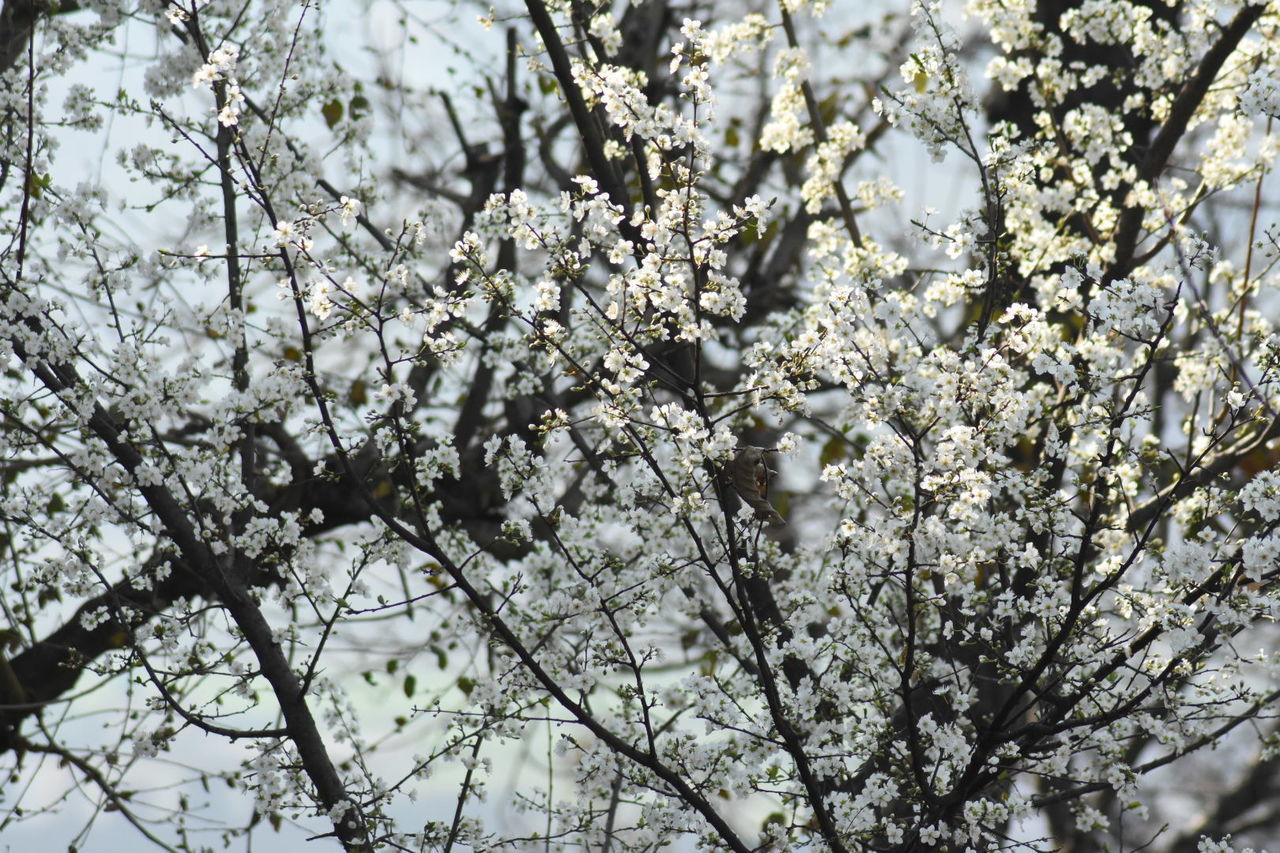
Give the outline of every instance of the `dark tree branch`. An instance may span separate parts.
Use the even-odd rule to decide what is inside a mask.
[[[1139,180],[1153,184],[1163,175],[1176,146],[1183,137],[1191,120],[1223,65],[1265,11],[1265,4],[1243,6],[1204,57],[1171,106],[1167,118],[1152,141],[1146,156],[1139,166]],[[1122,279],[1132,271],[1145,209],[1139,206],[1125,208],[1120,217],[1114,237],[1115,258],[1106,275],[1106,282]]]
[[[0,8],[0,75],[11,69],[26,49],[28,41],[32,38],[36,24],[42,17],[79,11],[81,7],[77,0],[6,0]]]

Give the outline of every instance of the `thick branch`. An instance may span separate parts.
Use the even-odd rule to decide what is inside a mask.
[[[271,685],[302,764],[325,810],[334,816],[334,833],[349,850],[365,850],[367,833],[363,821],[334,766],[308,706],[300,679],[293,671],[270,626],[248,590],[247,581],[236,568],[215,556],[179,500],[164,486],[139,482],[136,487],[177,552],[191,568],[191,573],[223,603],[253,649],[264,677]],[[122,469],[135,480],[144,463],[142,455],[124,435],[112,416],[101,405],[94,403],[87,425]],[[73,368],[31,357],[22,340],[12,340],[14,351],[44,386],[61,398],[78,392],[84,386]],[[39,336],[47,331],[40,319],[28,317],[25,324]],[[351,807],[350,818],[341,813],[344,806]]]
[[[6,0],[0,11],[0,74],[11,69],[25,50],[28,40],[32,37],[36,22],[43,16],[79,11],[81,7],[77,0],[10,0]]]
[[[1204,56],[1199,66],[1172,104],[1167,118],[1156,135],[1139,169],[1139,180],[1152,184],[1163,174],[1176,145],[1183,137],[1191,120],[1225,62],[1264,12],[1265,4],[1242,7],[1215,44]],[[1137,205],[1126,208],[1121,217],[1115,234],[1116,258],[1107,276],[1108,280],[1122,279],[1131,271],[1145,210]]]
[[[569,58],[553,21],[544,3],[539,0],[525,0],[532,21],[546,48],[556,77],[579,132],[593,175],[614,203],[620,206],[625,213],[630,211],[629,196],[619,181],[613,165],[605,153],[603,136],[583,97],[573,74]]]

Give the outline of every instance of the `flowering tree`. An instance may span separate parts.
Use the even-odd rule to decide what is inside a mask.
[[[983,0],[871,12],[822,3],[535,0],[447,16],[466,42],[428,84],[382,57],[359,74],[333,56],[335,28],[388,12],[274,0],[115,4],[5,0],[1,14],[0,351],[4,355],[0,717],[5,831],[86,802],[73,844],[122,819],[163,849],[221,848],[280,831],[356,850],[557,849],[625,850],[1216,849],[1280,836],[1276,655],[1280,408],[1277,246],[1265,184],[1280,107],[1280,10],[1274,2]],[[397,33],[449,42],[409,4],[395,8]],[[900,152],[940,162],[929,183],[891,165]]]

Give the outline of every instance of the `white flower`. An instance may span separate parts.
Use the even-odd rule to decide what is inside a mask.
[[[1239,496],[1240,503],[1246,510],[1254,512],[1265,521],[1272,522],[1280,518],[1280,475],[1273,468],[1258,473],[1240,489]]]
[[[340,212],[340,216],[343,227],[347,228],[351,227],[361,212],[362,208],[362,204],[359,200],[343,195],[340,199],[341,208]]]
[[[290,221],[285,220],[277,222],[271,236],[276,246],[281,247],[286,246],[293,238],[296,232],[295,224]]]
[[[319,279],[311,286],[309,306],[310,310],[319,320],[326,320],[332,312],[334,304],[329,297],[331,286],[327,279]]]

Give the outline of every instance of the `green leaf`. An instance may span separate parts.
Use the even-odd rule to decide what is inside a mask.
[[[825,98],[819,102],[818,107],[819,114],[824,124],[829,125],[834,123],[837,117],[841,97],[839,92],[835,92]]]
[[[407,698],[412,698],[416,690],[416,677],[410,674],[405,677],[403,684],[403,689],[404,693]]]
[[[27,189],[30,195],[34,199],[39,199],[43,196],[43,192],[51,186],[51,175],[48,173],[41,175],[30,173],[27,180]]]
[[[819,459],[820,466],[824,468],[838,461],[848,457],[847,444],[845,439],[838,437],[831,437],[823,446],[820,452]]]
[[[344,105],[339,101],[335,99],[328,102],[322,106],[321,111],[328,127],[331,129],[337,125],[342,118],[344,113]]]

